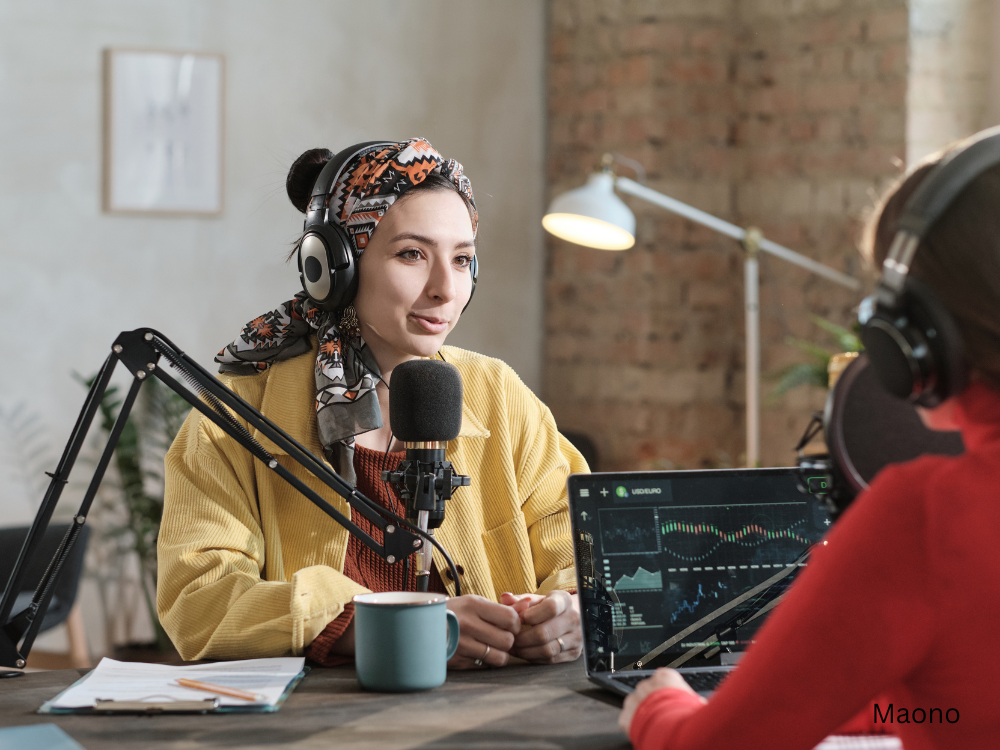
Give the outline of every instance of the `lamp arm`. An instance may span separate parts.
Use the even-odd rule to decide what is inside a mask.
[[[836,270],[789,249],[762,236],[759,242],[759,249],[781,258],[847,288],[856,291],[861,290],[861,284],[859,280],[849,275]]]
[[[628,178],[615,176],[615,186],[619,191],[632,195],[703,225],[741,242],[745,235],[745,230],[737,226],[691,206],[657,191],[651,189]]]
[[[391,565],[420,550],[419,536],[443,554],[455,581],[456,595],[461,595],[460,577],[449,554],[432,535],[367,498],[284,431],[188,357],[157,331],[145,328],[121,333],[92,385],[55,472],[16,561],[0,601],[0,665],[23,668],[52,596],[54,584],[78,537],[141,387],[148,377],[156,377],[358,539]],[[74,521],[53,556],[27,608],[11,617],[11,610],[33,560],[38,556],[41,541],[119,361],[126,365],[134,379],[116,419]],[[346,500],[355,509],[384,532],[381,545],[277,461],[236,418],[233,413],[285,451],[296,462]],[[163,356],[190,386],[185,389],[157,364]]]
[[[746,238],[746,230],[736,225],[718,218],[713,215],[658,192],[625,177],[615,177],[615,186],[620,191],[642,199],[741,242]],[[856,291],[861,289],[861,283],[851,276],[829,267],[765,238],[759,240],[759,249],[781,258],[836,283]]]

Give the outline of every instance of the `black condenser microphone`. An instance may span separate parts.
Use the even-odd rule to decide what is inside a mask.
[[[456,474],[446,458],[446,443],[459,435],[462,419],[462,382],[458,368],[439,360],[412,360],[396,366],[392,372],[390,384],[390,424],[394,436],[404,443],[406,455],[396,472],[382,471],[382,480],[396,485],[406,506],[406,518],[430,534],[443,523],[446,503],[457,487],[471,485],[470,477]],[[431,561],[431,546],[425,539],[418,554],[417,591],[427,591]]]

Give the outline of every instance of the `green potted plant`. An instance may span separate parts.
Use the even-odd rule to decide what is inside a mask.
[[[791,390],[806,385],[814,385],[826,389],[830,381],[830,367],[831,359],[836,357],[841,353],[857,353],[864,349],[857,332],[838,325],[816,315],[811,315],[811,321],[837,341],[839,352],[832,352],[820,345],[807,341],[790,337],[785,342],[808,355],[809,361],[791,365],[780,370],[777,374],[779,381],[771,393],[771,399],[776,399]]]

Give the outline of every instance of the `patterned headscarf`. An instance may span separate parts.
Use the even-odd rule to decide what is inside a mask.
[[[355,435],[383,427],[375,387],[382,376],[372,353],[360,336],[350,338],[341,332],[335,313],[320,311],[302,291],[292,299],[248,323],[235,341],[225,347],[215,359],[223,373],[250,374],[264,370],[275,362],[300,355],[312,350],[309,336],[315,333],[320,344],[315,366],[316,408],[319,435],[326,457],[336,471],[353,485],[356,481],[353,463]],[[355,156],[343,169],[330,194],[330,214],[348,233],[358,257],[364,252],[379,221],[396,200],[407,190],[436,172],[451,180],[469,202],[474,234],[478,220],[471,185],[457,160],[445,160],[425,138],[415,138],[394,145],[372,147]]]
[[[425,138],[414,138],[389,147],[371,146],[346,165],[334,186],[329,203],[330,213],[347,232],[358,255],[363,253],[378,223],[392,204],[408,189],[420,183],[431,173],[437,172],[454,183],[456,187],[468,200],[472,208],[471,214],[474,236],[477,231],[478,218],[470,181],[463,173],[461,164],[453,159],[445,160]]]

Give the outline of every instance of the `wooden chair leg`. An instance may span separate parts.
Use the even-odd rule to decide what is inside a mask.
[[[66,623],[69,647],[69,655],[73,668],[88,668],[92,666],[87,646],[85,630],[82,617],[82,613],[79,602],[75,602],[69,613]]]

